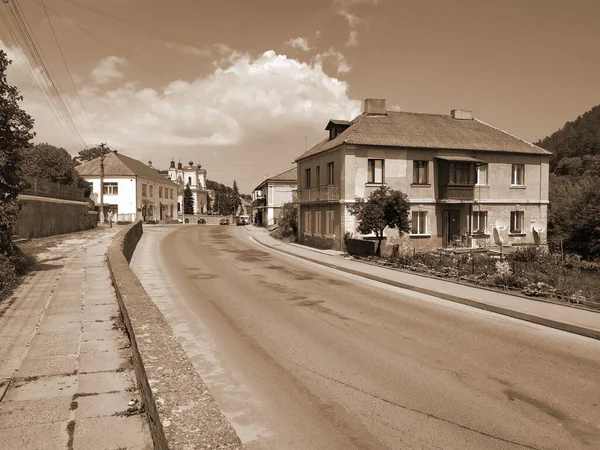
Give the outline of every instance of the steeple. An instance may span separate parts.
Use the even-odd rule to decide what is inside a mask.
[[[177,167],[177,169],[182,170],[182,164],[180,160],[179,161]]]
[[[175,169],[175,162],[173,158],[172,159],[170,163],[170,169]]]

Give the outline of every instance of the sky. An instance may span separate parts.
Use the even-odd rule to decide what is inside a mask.
[[[218,0],[17,0],[59,87],[63,100],[82,132],[75,134],[49,107],[39,86],[39,66],[13,37],[3,19],[11,20],[7,4],[0,3],[0,45],[14,62],[8,70],[8,82],[18,87],[24,97],[22,105],[35,119],[36,141],[62,146],[74,155],[84,146],[103,142],[127,155],[166,169],[170,160],[199,163],[208,170],[208,178],[230,185],[235,178],[242,192],[248,193],[265,178],[288,169],[299,155],[326,137],[325,127],[329,119],[351,119],[361,113],[364,98],[385,98],[389,109],[448,114],[451,109],[470,109],[476,118],[531,142],[545,137],[600,102],[600,59],[597,55],[600,44],[600,0],[424,0]]]

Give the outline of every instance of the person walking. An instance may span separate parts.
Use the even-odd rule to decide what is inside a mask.
[[[113,217],[113,213],[114,212],[110,211],[108,213],[108,220],[110,227],[111,229],[112,227]]]

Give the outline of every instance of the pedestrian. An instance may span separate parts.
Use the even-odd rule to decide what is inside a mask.
[[[108,221],[111,228],[112,228],[113,216],[113,215],[112,211],[109,211],[108,214]]]

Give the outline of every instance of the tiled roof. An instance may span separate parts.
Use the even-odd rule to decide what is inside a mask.
[[[152,168],[140,161],[126,156],[120,153],[110,152],[105,155],[104,162],[104,177],[119,176],[136,176],[157,181],[175,184],[164,175],[160,174],[158,170]],[[101,176],[101,158],[96,158],[80,165],[75,168],[81,176]]]
[[[454,119],[450,115],[387,111],[386,115],[373,115],[363,113],[352,121],[349,127],[333,139],[327,139],[321,142],[297,158],[297,161],[344,144],[414,148],[451,149],[462,150],[539,154],[549,155],[549,152],[533,144],[491,126],[477,119],[469,120]]]
[[[297,182],[297,170],[295,167],[287,170],[271,177],[267,178],[260,183],[254,190],[260,190],[260,187],[269,182]]]

